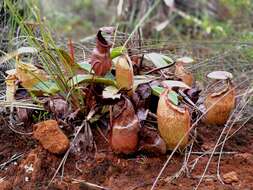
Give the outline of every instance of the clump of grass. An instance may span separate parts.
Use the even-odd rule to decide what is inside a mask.
[[[39,16],[41,15],[40,10],[35,2],[31,1],[25,1],[26,5],[29,9],[30,12],[32,12],[33,24],[37,26],[37,30],[39,30],[39,38],[33,29],[28,23],[27,25],[27,19],[20,14],[17,8],[10,0],[5,0],[5,6],[9,9],[11,18],[17,23],[21,30],[21,33],[27,36],[28,45],[36,48],[38,52],[38,60],[42,67],[47,72],[50,77],[52,83],[56,85],[59,90],[58,94],[69,102],[73,106],[77,108],[80,107],[83,102],[78,99],[78,97],[81,97],[78,89],[71,89],[72,87],[68,85],[69,80],[73,77],[74,73],[74,69],[71,65],[71,59],[68,53],[64,50],[58,47],[51,33],[48,29],[46,25],[46,20],[44,20]],[[41,81],[44,86],[49,87],[46,83],[48,81]]]

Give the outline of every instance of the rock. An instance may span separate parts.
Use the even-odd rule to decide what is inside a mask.
[[[229,172],[223,175],[224,181],[225,183],[230,184],[234,182],[238,182],[239,180],[239,179],[236,172],[232,171],[233,172]]]
[[[48,120],[36,124],[32,127],[34,127],[34,132],[33,134],[34,138],[38,140],[42,145],[45,149],[52,153],[59,154],[64,153],[69,147],[69,141],[65,134],[63,133],[59,127],[57,122],[54,120]]]

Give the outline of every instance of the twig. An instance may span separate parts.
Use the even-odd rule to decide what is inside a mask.
[[[28,133],[17,131],[13,125],[12,122],[7,122],[10,124],[8,125],[7,123],[7,127],[13,131],[14,132],[21,135],[31,135],[34,133],[30,132]]]
[[[109,188],[101,186],[88,182],[85,182],[87,181],[72,178],[73,182],[71,183],[81,183],[87,186],[88,189],[97,190],[97,189],[104,190],[112,190]]]
[[[135,26],[135,27],[125,42],[122,49],[124,49],[126,46],[128,42],[139,27],[140,27],[150,14],[156,7],[160,2],[160,0],[157,0],[152,6],[147,12],[140,20]]]
[[[100,134],[105,140],[108,144],[109,142],[109,141],[106,137],[98,126],[96,128]]]
[[[229,93],[241,84],[247,81],[249,79],[247,79],[243,81],[242,82],[235,86],[227,92],[221,97],[205,111],[202,116],[197,119],[188,130],[185,134],[180,140],[172,152],[169,157],[164,164],[158,175],[153,184],[151,188],[151,190],[155,190],[154,189],[157,183],[163,172],[167,166],[169,162],[175,153],[186,136],[193,128],[194,127],[195,127],[205,114],[211,109],[220,101]]]
[[[148,115],[153,118],[156,119],[157,119],[157,115],[153,113],[150,111],[148,111]]]
[[[207,155],[212,154],[212,153],[211,151],[208,151],[204,152],[193,152],[190,154],[197,155],[204,155],[202,154]],[[223,154],[236,154],[239,152],[222,152],[218,151],[220,152],[215,152],[213,153],[214,155],[218,155],[222,153]]]
[[[225,136],[223,141],[222,144],[220,152],[218,161],[217,166],[217,176],[219,180],[220,180],[223,185],[224,183],[220,176],[220,164],[222,152],[224,148],[225,143],[227,140],[229,134],[233,126],[237,120],[239,120],[240,117],[235,117],[235,119],[231,125],[230,125],[229,129],[226,134],[226,136]],[[237,116],[239,116],[242,111],[247,104],[250,99],[248,99],[248,100],[240,111],[241,112],[237,113]],[[245,97],[247,94],[247,93],[243,96]],[[231,116],[232,118],[233,113]],[[229,121],[228,119],[228,121],[227,124]]]
[[[194,162],[191,167],[191,171],[194,169],[199,159],[203,157],[208,154],[211,154],[212,153],[211,150],[210,148],[208,151],[202,153],[200,156],[190,162]],[[248,121],[253,117],[253,114],[247,118],[243,125],[242,125],[231,134],[227,139],[227,140],[229,139],[241,129],[247,122]],[[222,143],[219,143],[218,146],[222,145]],[[219,152],[215,152],[214,155],[217,153],[219,154]],[[226,152],[222,152],[225,153],[226,155]]]
[[[71,149],[74,147],[75,141],[78,135],[84,126],[87,125],[87,121],[85,119],[83,122],[76,133],[74,138],[69,148],[65,154],[59,165],[50,181],[48,185],[48,187],[50,186],[57,174],[62,166],[65,162],[69,154]]]
[[[176,62],[173,62],[172,64],[161,67],[157,68],[155,68],[145,73],[145,75],[147,75],[153,72],[158,71],[162,71],[160,70],[166,69],[173,66],[173,64],[174,66]]]
[[[25,154],[23,153],[17,153],[19,154],[14,154],[10,159],[5,162],[1,164],[0,165],[0,170],[3,170],[7,165],[16,160],[20,158]]]
[[[210,164],[215,151],[216,150],[221,139],[227,128],[227,127],[224,127],[214,147],[212,151],[212,154],[211,154],[209,159],[204,170],[203,174],[202,175],[202,179],[201,177],[197,185],[194,189],[197,190],[199,186],[203,180],[204,177],[207,171]],[[233,113],[232,115],[231,113],[229,120],[226,122],[228,123],[232,117],[232,116],[235,112],[236,108]],[[232,126],[229,127],[232,128]],[[227,126],[227,124],[225,125]]]
[[[135,186],[136,187],[134,187],[129,190],[135,190],[140,188],[143,187],[147,186],[152,185],[152,182],[144,182],[140,184]]]

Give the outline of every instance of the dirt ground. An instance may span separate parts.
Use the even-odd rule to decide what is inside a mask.
[[[122,156],[114,155],[110,150],[107,143],[98,132],[95,130],[93,131],[97,146],[97,151],[93,152],[77,154],[71,153],[70,154],[64,168],[64,174],[63,181],[60,180],[61,170],[53,182],[48,189],[55,190],[60,190],[67,189],[74,190],[99,189],[94,187],[92,188],[88,186],[80,180],[103,186],[115,190],[143,190],[150,189],[152,184],[170,153],[162,156],[154,156],[139,154],[126,157]],[[14,133],[6,125],[0,125],[0,163],[3,163],[11,158],[11,156],[17,153],[23,153],[23,156],[7,165],[0,172],[0,190],[7,190],[12,189],[14,190],[47,189],[48,184],[60,162],[63,156],[56,156],[49,153],[45,150],[34,140],[31,137]],[[238,179],[223,185],[219,181],[216,176],[216,172],[218,155],[215,155],[207,173],[208,177],[204,179],[199,189],[222,190],[248,190],[253,189],[253,124],[248,124],[227,142],[224,149],[225,152],[236,152],[231,154],[223,154],[221,162],[221,176],[226,173],[234,171]],[[200,159],[190,176],[183,175],[170,183],[165,180],[179,170],[185,157],[178,152],[167,167],[156,189],[163,190],[193,189],[198,182],[210,155],[204,157]],[[204,148],[209,148],[213,147],[222,129],[220,126],[207,126],[199,125],[198,130],[199,137],[197,145],[193,149],[194,153]],[[199,155],[193,154],[190,159],[191,161]],[[27,129],[20,128],[28,131],[32,129]]]

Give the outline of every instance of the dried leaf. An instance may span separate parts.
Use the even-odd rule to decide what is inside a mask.
[[[126,98],[123,98],[125,99],[113,106],[113,112],[114,112],[112,124],[112,131],[110,140],[110,144],[113,150],[117,153],[122,153],[127,154],[132,153],[137,150],[138,138],[138,133],[140,128],[140,124],[138,118],[135,114],[135,112],[132,104],[130,100]]]
[[[122,94],[118,94],[119,91],[116,87],[112,86],[108,86],[103,90],[102,94],[103,98],[108,99],[109,99],[109,98],[114,100],[115,99],[120,99],[121,95]]]
[[[168,19],[159,24],[155,27],[156,31],[159,32],[166,28],[166,27],[169,23],[170,22]]]
[[[179,88],[190,89],[190,86],[189,86],[185,83],[181,81],[169,80],[164,80],[166,81],[162,81],[162,85],[169,88],[178,87]]]
[[[139,84],[138,86],[134,93],[133,92],[132,101],[134,106],[137,111],[137,115],[140,121],[146,120],[148,112],[149,104],[150,106],[151,94],[151,88],[149,84],[150,83]]]
[[[47,81],[48,77],[46,73],[42,70],[37,68],[37,67],[32,64],[27,63],[23,63],[17,62],[16,67],[16,74],[15,74],[17,78],[18,78],[21,83],[21,85],[29,91],[37,84],[42,81]]]
[[[145,121],[147,118],[149,110],[148,109],[140,108],[138,109],[136,114],[140,122],[143,121]]]
[[[184,92],[194,104],[195,103],[198,101],[200,92],[202,91],[196,88],[191,88],[193,89],[185,89]]]
[[[79,108],[77,109],[73,112],[69,114],[68,113],[67,120],[70,121],[74,121],[77,117],[80,112],[80,109]]]
[[[169,57],[162,54],[156,53],[147,53],[149,54],[145,54],[144,57],[146,59],[152,62],[155,66],[159,68],[162,67],[167,66],[171,64],[173,64],[173,60]]]
[[[90,62],[94,71],[96,75],[100,76],[104,76],[108,71],[110,71],[112,65],[112,61],[110,56],[110,52],[111,44],[103,37],[102,32],[106,32],[111,33],[115,30],[114,29],[113,27],[103,27],[105,28],[100,28],[97,34],[96,41],[96,46],[93,51],[91,56],[91,60]]]
[[[139,84],[136,90],[135,91],[135,92],[138,96],[140,100],[138,103],[135,104],[139,107],[148,107],[148,105],[147,105],[150,99],[151,95],[151,85],[150,87],[149,83],[145,83],[143,84]]]
[[[192,86],[194,82],[193,74],[187,70],[184,66],[184,63],[182,62],[177,62],[175,66],[176,66],[175,71],[175,76],[180,79],[189,86]]]
[[[134,81],[133,90],[137,90],[135,89],[139,86],[138,85],[151,82],[152,81],[156,79],[157,78],[151,75],[135,75],[134,77]]]
[[[175,4],[175,0],[164,0],[164,3],[170,8],[174,8]]]
[[[139,151],[155,154],[155,155],[164,154],[166,153],[166,144],[164,140],[163,140],[155,129],[151,129],[146,127],[142,127],[140,132],[140,136]]]
[[[17,115],[20,121],[26,124],[27,124],[29,120],[29,116],[28,109],[24,108],[17,108]]]
[[[210,73],[207,75],[208,78],[220,80],[232,79],[233,77],[233,76],[230,72],[224,71],[214,71]]]
[[[63,118],[67,115],[68,111],[68,105],[66,101],[60,98],[56,97],[57,98],[51,98],[47,100],[44,104],[45,109],[53,113],[54,113],[54,115],[58,118]]]
[[[8,75],[5,80],[6,86],[6,100],[7,102],[11,102],[15,101],[15,93],[17,88],[16,83],[17,79],[15,75],[11,74],[12,75]]]
[[[190,64],[194,63],[194,59],[193,59],[190,57],[182,57],[180,58],[179,58],[175,61],[177,62],[181,62],[185,64]]]

